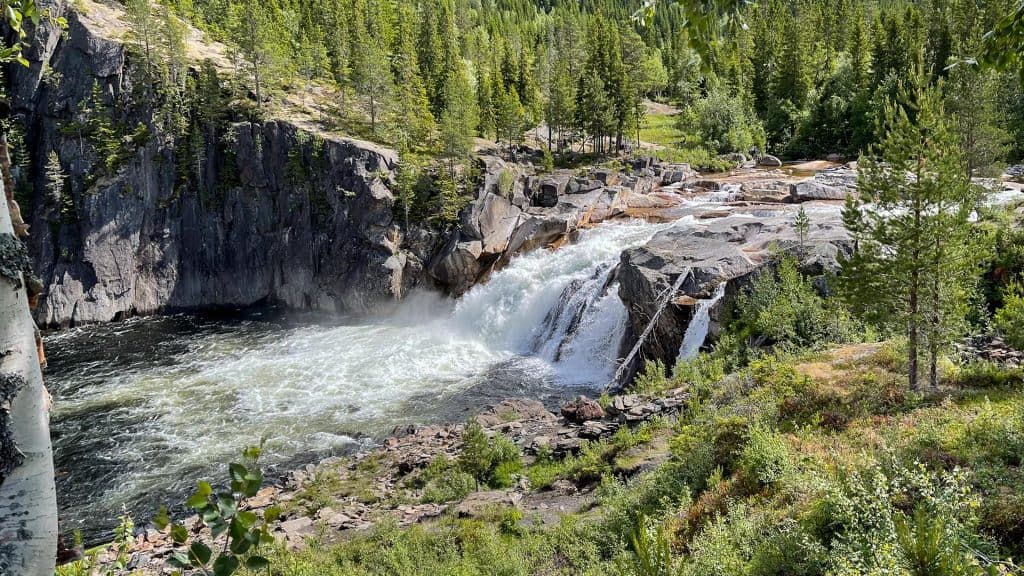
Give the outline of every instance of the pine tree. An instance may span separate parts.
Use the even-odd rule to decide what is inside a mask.
[[[1012,137],[1003,126],[1006,122],[1005,116],[1000,108],[996,94],[997,86],[995,77],[973,66],[957,66],[951,72],[947,86],[947,111],[955,118],[954,122],[964,154],[965,172],[969,177],[977,175],[980,170],[988,169],[1006,157]]]
[[[353,70],[353,77],[357,92],[367,99],[371,126],[371,133],[376,135],[379,115],[385,106],[385,100],[393,86],[387,54],[376,41],[370,40],[364,46],[360,55],[356,58]]]
[[[252,82],[258,111],[262,111],[270,79],[275,77],[281,68],[283,54],[279,44],[282,35],[275,18],[276,14],[268,4],[253,0],[242,0],[239,4],[233,6],[231,22],[231,40],[237,48],[234,52],[237,59],[241,60],[240,70],[246,79]]]
[[[436,198],[437,206],[436,212],[439,222],[446,225],[450,225],[456,223],[459,218],[459,214],[462,209],[469,201],[469,199],[460,194],[456,180],[447,174],[442,174],[438,179],[437,183],[438,189],[438,194]]]
[[[603,141],[612,128],[614,121],[612,104],[609,100],[603,81],[598,75],[585,75],[580,78],[576,94],[576,125],[579,130],[589,135],[596,153],[604,153]]]
[[[125,17],[130,29],[130,35],[137,44],[143,58],[143,76],[147,90],[151,91],[156,78],[155,65],[156,57],[155,53],[156,39],[158,32],[158,21],[149,0],[127,0],[125,4]]]
[[[440,124],[441,141],[442,147],[441,152],[444,157],[448,159],[450,176],[453,180],[455,176],[455,163],[457,159],[465,157],[473,150],[473,135],[476,129],[477,121],[477,114],[476,105],[469,82],[464,73],[461,72],[449,79],[445,95],[446,106],[442,113]]]
[[[395,194],[397,204],[403,212],[405,228],[409,230],[411,217],[415,207],[417,190],[423,169],[424,160],[416,154],[405,153],[401,155],[396,175]]]
[[[545,117],[549,130],[549,150],[551,146],[551,131],[557,134],[557,151],[562,153],[563,132],[572,126],[575,113],[575,93],[567,62],[559,60],[554,69],[550,80],[549,95],[545,108]]]
[[[794,227],[797,233],[799,241],[801,247],[803,247],[810,227],[810,221],[803,205],[801,205],[794,222]]]
[[[510,147],[522,138],[525,113],[515,86],[511,87],[507,90],[500,90],[495,92],[495,122],[497,139],[501,141],[503,137]]]
[[[939,90],[921,84],[910,91],[902,90],[900,100],[888,103],[885,114],[885,133],[878,145],[862,158],[859,186],[860,201],[849,199],[842,217],[856,243],[856,252],[843,262],[842,286],[852,305],[863,313],[904,328],[908,336],[909,387],[918,388],[919,354],[926,349],[931,355],[933,385],[937,355],[945,348],[961,323],[965,292],[979,257],[978,252],[965,247],[970,233],[970,215],[977,205],[979,193],[966,176],[956,136],[944,117]]]
[[[405,150],[429,148],[433,140],[435,121],[430,109],[426,90],[420,71],[415,45],[415,32],[413,25],[416,17],[412,3],[403,0],[397,5],[392,63],[394,82],[394,92],[392,100],[395,106],[393,129],[397,148]]]

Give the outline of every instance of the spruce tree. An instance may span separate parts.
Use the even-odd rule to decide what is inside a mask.
[[[59,207],[63,212],[64,208],[64,192],[66,181],[66,175],[63,170],[56,152],[50,150],[44,172],[45,184],[46,191],[49,197],[49,201],[52,206]]]
[[[549,149],[551,145],[551,132],[557,133],[557,152],[562,153],[563,132],[571,127],[575,113],[575,94],[568,63],[561,60],[555,66],[550,81],[549,94],[545,109],[545,118],[549,131]]]
[[[855,241],[855,254],[843,261],[842,287],[853,307],[867,316],[902,328],[908,336],[909,385],[913,390],[918,387],[919,357],[923,350],[931,353],[931,378],[934,385],[936,356],[944,350],[962,322],[964,297],[978,260],[978,252],[967,247],[971,224],[968,218],[978,203],[978,189],[972,186],[963,169],[963,156],[955,134],[945,117],[938,89],[925,87],[921,77],[917,86],[900,92],[899,100],[890,102],[885,109],[884,134],[879,144],[860,159],[859,200],[849,198],[842,217]]]
[[[444,97],[446,106],[442,113],[440,124],[441,153],[448,160],[450,178],[455,179],[455,164],[457,159],[465,157],[473,150],[473,135],[476,129],[477,121],[477,113],[476,104],[469,81],[461,70],[449,79]]]

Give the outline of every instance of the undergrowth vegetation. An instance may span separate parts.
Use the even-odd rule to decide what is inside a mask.
[[[432,525],[400,529],[388,523],[342,544],[316,543],[301,553],[278,552],[274,565],[281,575],[332,574],[605,574],[641,576],[875,574],[928,575],[1015,574],[1020,570],[1012,561],[1024,556],[1024,385],[1020,369],[979,361],[942,364],[942,389],[916,393],[906,389],[905,343],[898,339],[873,344],[876,335],[821,292],[791,261],[782,260],[773,271],[761,275],[737,296],[716,346],[671,368],[650,362],[635,381],[637,393],[653,395],[684,386],[691,396],[676,420],[651,422],[637,428],[624,427],[607,440],[584,443],[576,455],[558,459],[542,449],[528,464],[474,429],[458,459],[433,462],[423,475],[432,501],[456,499],[479,486],[508,486],[503,469],[526,478],[532,491],[544,491],[563,481],[594,493],[594,509],[565,515],[554,525],[519,518],[514,510],[498,511],[491,519],[446,517]],[[663,463],[638,474],[624,462],[636,449],[657,454],[659,442],[667,448]]]
[[[315,542],[301,553],[279,550],[271,556],[276,575],[419,574],[607,574],[611,575],[950,574],[1018,573],[1009,559],[1024,555],[1024,401],[1020,380],[1007,379],[1003,368],[989,367],[985,381],[977,369],[949,371],[946,393],[910,394],[903,385],[898,346],[887,344],[854,344],[827,351],[766,353],[695,396],[676,422],[658,421],[636,429],[625,428],[608,440],[583,445],[578,455],[559,460],[544,452],[522,470],[533,490],[545,490],[559,479],[593,489],[598,502],[592,511],[564,515],[555,525],[533,522],[508,508],[484,518],[464,519],[450,514],[434,524],[403,529],[387,523],[343,543]],[[482,458],[488,465],[463,467],[477,456],[462,456],[425,474],[434,479],[454,471],[457,490],[437,499],[443,501],[473,491],[476,478],[493,478],[494,460]],[[663,464],[634,477],[621,473],[615,462],[632,448],[649,446],[658,438],[668,438],[669,456]],[[703,354],[679,374],[717,373],[711,354]]]

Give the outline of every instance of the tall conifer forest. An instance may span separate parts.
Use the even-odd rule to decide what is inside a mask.
[[[668,101],[701,117],[716,116],[719,127],[685,120],[679,146],[723,152],[746,152],[752,145],[785,158],[805,158],[837,154],[854,157],[877,139],[876,126],[887,98],[896,95],[900,81],[918,72],[944,85],[950,109],[971,109],[971,122],[982,135],[968,152],[981,169],[1024,156],[1021,87],[1015,73],[983,71],[967,63],[978,53],[983,34],[1014,7],[1012,0],[907,2],[767,0],[744,12],[743,20],[705,55],[691,49],[682,8],[671,2],[658,2],[651,14],[642,14],[638,3],[627,0],[542,1],[482,0],[371,0],[247,2],[176,0],[167,7],[231,49],[241,80],[256,98],[271,99],[277,94],[320,86],[329,91],[338,127],[410,152],[446,156],[465,155],[474,136],[513,146],[532,130],[558,155],[574,150],[609,153],[635,142],[645,119],[645,99]]]

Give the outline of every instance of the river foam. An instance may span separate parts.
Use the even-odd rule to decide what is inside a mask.
[[[505,395],[523,394],[556,399],[603,388],[614,369],[627,317],[609,274],[623,250],[643,243],[665,226],[636,221],[612,223],[581,231],[574,243],[553,251],[540,250],[519,257],[455,303],[428,293],[414,296],[389,320],[349,321],[298,314],[249,313],[241,319],[213,320],[185,316],[131,320],[125,323],[72,330],[46,339],[54,362],[47,378],[55,397],[54,431],[65,531],[77,529],[98,538],[125,502],[138,517],[154,512],[158,503],[177,501],[200,478],[216,478],[220,467],[247,446],[265,440],[266,465],[284,467],[345,450],[387,434],[395,425],[463,417],[479,403]]]

